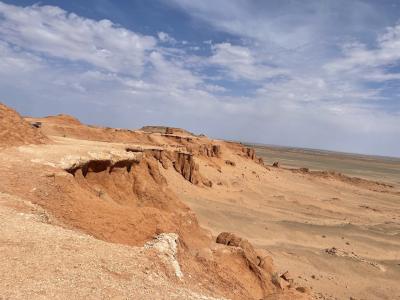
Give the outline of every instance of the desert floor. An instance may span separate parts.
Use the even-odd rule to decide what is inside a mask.
[[[308,167],[309,169],[320,170],[334,170],[350,176],[355,176],[363,178],[400,184],[400,158],[354,154],[310,149],[295,148],[272,146],[265,146],[257,144],[248,144],[252,147],[256,149],[258,155],[262,157],[268,165],[276,161],[281,162],[285,167],[294,168]]]
[[[200,219],[200,223],[216,234],[222,231],[231,231],[246,237],[254,244],[269,251],[281,272],[288,270],[297,281],[313,290],[315,299],[400,299],[400,163],[399,159],[347,155],[268,147],[256,147],[257,154],[265,159],[267,165],[275,161],[283,163],[281,168],[270,168],[264,171],[254,170],[251,165],[239,164],[233,169],[224,168],[222,180],[224,184],[207,191],[200,190],[196,193],[181,186],[176,188],[181,197],[196,213]],[[335,170],[350,175],[390,183],[393,187],[380,189],[366,184],[357,185],[347,181],[294,172],[285,168],[307,167],[313,170]]]

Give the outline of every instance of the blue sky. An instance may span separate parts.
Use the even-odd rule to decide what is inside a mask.
[[[329,0],[301,1],[190,0],[116,1],[107,0],[67,1],[0,1],[0,100],[24,114],[39,116],[68,112],[87,123],[116,127],[135,128],[150,124],[162,124],[181,127],[215,137],[263,143],[395,156],[400,156],[400,3],[396,1]]]

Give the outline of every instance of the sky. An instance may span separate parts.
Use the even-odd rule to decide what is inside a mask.
[[[14,108],[24,115],[41,116],[65,113],[77,116],[83,123],[122,128],[139,128],[145,125],[163,125],[180,127],[217,138],[281,145],[400,157],[400,1],[384,0],[204,0],[200,1],[184,0],[97,0],[75,1],[66,0],[30,1],[0,1],[0,101]]]

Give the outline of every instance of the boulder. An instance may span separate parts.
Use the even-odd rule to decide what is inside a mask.
[[[268,292],[274,284],[272,276],[272,261],[269,256],[260,255],[254,248],[249,241],[238,236],[232,233],[227,232],[223,232],[218,235],[216,241],[218,244],[222,244],[230,247],[234,247],[237,249],[241,256],[248,268],[258,280],[260,287],[264,294],[264,297],[272,293]],[[278,279],[281,280],[281,279],[278,275]]]
[[[293,283],[293,278],[290,274],[289,271],[287,271],[283,273],[280,277],[286,281],[291,283],[292,281]]]
[[[218,235],[218,236],[216,240],[217,243],[222,244],[229,246],[237,247],[242,248],[246,257],[249,261],[257,266],[259,266],[261,263],[260,259],[257,254],[253,247],[249,241],[238,236],[232,233],[227,232],[223,232]]]
[[[208,180],[203,180],[203,185],[204,185],[211,188],[213,185],[212,181]]]
[[[226,160],[225,163],[226,164],[232,166],[236,166],[236,163],[230,160]]]

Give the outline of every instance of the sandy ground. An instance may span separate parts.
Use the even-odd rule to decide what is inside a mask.
[[[52,225],[47,223],[47,217],[41,209],[23,200],[0,192],[0,270],[0,299],[205,299],[214,299],[189,290],[181,286],[178,281],[166,276],[161,259],[154,253],[142,247],[132,247],[104,242],[84,234]]]
[[[351,176],[355,176],[372,180],[378,180],[396,184],[400,184],[400,158],[364,155],[309,149],[272,146],[252,145],[255,149],[258,155],[264,158],[265,162],[270,165],[277,160],[285,167],[290,168],[298,168],[305,167],[316,170],[334,170]]]
[[[173,183],[178,180],[169,180],[183,199],[196,213],[200,219],[200,223],[216,233],[223,231],[231,231],[247,237],[256,245],[269,251],[282,272],[288,270],[298,282],[313,289],[315,299],[382,299],[400,299],[400,288],[398,284],[400,275],[400,201],[399,186],[376,192],[372,186],[359,186],[329,178],[323,178],[276,168],[266,169],[236,158],[236,166],[222,166],[222,173],[216,172],[205,164],[201,166],[204,173],[215,182],[223,183],[210,190],[198,189],[194,191],[183,183],[179,186]],[[326,251],[335,246],[336,251]]]

